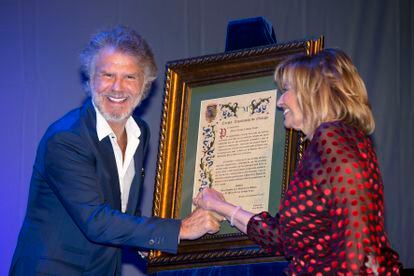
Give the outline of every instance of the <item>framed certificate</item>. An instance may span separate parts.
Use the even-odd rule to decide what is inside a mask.
[[[298,161],[301,157],[304,148],[303,137],[299,132],[284,128],[282,111],[278,110],[276,106],[278,90],[273,80],[274,70],[278,63],[288,56],[297,53],[313,54],[323,48],[323,37],[316,39],[296,41],[265,47],[260,47],[169,62],[166,67],[165,93],[154,197],[153,215],[165,218],[183,218],[190,214],[194,208],[191,201],[201,187],[212,187],[222,192],[227,200],[255,213],[265,210],[275,214]],[[265,261],[283,260],[283,256],[269,255],[251,242],[247,237],[224,221],[219,232],[213,235],[207,235],[195,241],[181,241],[177,256],[156,251],[150,252],[148,264],[150,272],[168,269]]]

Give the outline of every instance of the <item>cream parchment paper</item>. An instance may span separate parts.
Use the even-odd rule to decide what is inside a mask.
[[[193,196],[194,198],[201,187],[212,187],[222,192],[228,201],[254,213],[268,209],[274,128],[276,103],[276,94],[275,90],[264,91],[228,97],[206,100],[201,102],[197,148],[195,167]]]

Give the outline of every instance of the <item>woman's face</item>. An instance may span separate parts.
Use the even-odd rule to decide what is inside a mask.
[[[284,124],[286,128],[292,128],[296,130],[303,130],[303,114],[301,108],[299,107],[298,100],[296,95],[296,91],[291,88],[291,86],[287,86],[286,90],[282,94],[277,102],[278,107],[283,110],[284,118]]]

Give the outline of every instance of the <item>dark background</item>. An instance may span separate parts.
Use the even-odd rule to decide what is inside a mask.
[[[78,54],[93,33],[105,26],[124,24],[137,29],[147,40],[154,50],[160,72],[151,97],[145,102],[143,118],[149,123],[152,134],[151,147],[147,162],[146,187],[143,207],[145,215],[151,213],[153,188],[162,102],[164,68],[167,61],[215,53],[224,52],[227,22],[231,20],[264,15],[273,25],[279,42],[325,35],[325,47],[340,47],[351,56],[366,83],[377,124],[374,136],[385,185],[386,211],[386,227],[393,247],[400,253],[401,259],[406,267],[414,267],[414,189],[412,177],[414,154],[412,138],[414,129],[413,60],[414,3],[409,0],[343,0],[289,0],[208,0],[141,1],[135,0],[73,0],[69,1],[41,0],[0,0],[0,163],[0,230],[0,275],[6,275],[25,211],[30,177],[37,144],[49,124],[70,110],[80,105],[85,96],[80,83]],[[141,273],[130,265],[125,265],[124,270],[126,275]]]

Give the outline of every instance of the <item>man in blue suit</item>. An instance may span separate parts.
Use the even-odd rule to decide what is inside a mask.
[[[148,126],[132,113],[145,96],[156,75],[156,68],[153,56],[147,43],[134,31],[125,27],[116,28],[98,33],[90,42],[81,55],[82,69],[88,81],[86,86],[91,96],[82,107],[70,112],[49,127],[39,145],[32,175],[27,210],[13,259],[10,271],[10,275],[119,275],[121,271],[121,247],[126,246],[138,247],[142,250],[153,249],[175,253],[180,239],[195,239],[207,233],[213,233],[219,230],[219,223],[213,215],[202,210],[197,210],[181,221],[180,220],[142,217],[138,205],[143,179],[143,164],[149,137]]]

